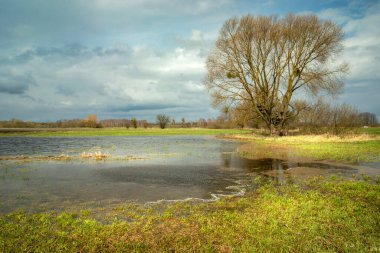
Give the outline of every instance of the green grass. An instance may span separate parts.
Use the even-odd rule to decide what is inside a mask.
[[[5,136],[20,136],[43,137],[54,137],[59,136],[70,137],[105,136],[148,136],[171,135],[207,135],[230,134],[239,134],[252,132],[247,130],[229,129],[216,129],[194,128],[168,128],[164,129],[156,128],[136,128],[138,129],[130,128],[129,129],[123,128],[101,128],[97,129],[89,128],[81,128],[79,129],[72,129],[68,130],[52,129],[34,131],[31,129],[26,132],[13,132],[5,133],[0,131],[0,137]]]
[[[342,142],[334,143],[328,143],[318,144],[314,143],[310,144],[308,143],[300,145],[295,147],[295,151],[296,155],[306,157],[312,157],[318,160],[329,160],[346,162],[350,163],[365,162],[380,162],[380,141],[362,141],[360,142],[350,142],[346,143]]]
[[[369,128],[361,128],[360,131],[362,133],[376,135],[380,135],[380,127],[371,127]]]
[[[380,140],[377,138],[366,138],[362,139],[358,136],[350,138],[342,139],[338,137],[329,137],[309,136],[284,137],[279,138],[261,137],[251,137],[246,139],[250,141],[250,145],[246,145],[241,148],[241,153],[244,157],[252,159],[263,158],[291,159],[296,160],[308,159],[319,160],[336,161],[348,163],[369,162],[380,162]]]
[[[258,189],[249,193],[244,197],[226,199],[212,203],[198,204],[180,203],[158,208],[146,208],[130,205],[114,210],[114,220],[99,222],[91,217],[91,211],[85,210],[79,213],[41,214],[29,214],[18,212],[0,217],[0,251],[7,252],[367,252],[379,250],[380,242],[380,188],[379,181],[349,181],[341,179],[316,179],[292,185],[277,185],[262,183]]]

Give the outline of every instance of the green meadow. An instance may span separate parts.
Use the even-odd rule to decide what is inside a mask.
[[[252,181],[252,189],[243,197],[227,198],[216,202],[195,204],[190,202],[182,202],[166,205],[147,206],[127,205],[112,209],[108,215],[103,215],[102,221],[92,217],[97,213],[88,209],[77,213],[47,213],[27,214],[21,211],[0,217],[0,249],[4,252],[372,252],[379,251],[380,239],[380,185],[378,179],[346,180],[333,177],[327,179],[320,178],[304,181],[300,181],[296,184],[286,185],[267,183],[257,179]]]
[[[372,127],[368,128],[362,128],[361,127],[360,132],[367,134],[376,135],[380,135],[380,127]]]
[[[363,134],[348,136],[314,135],[286,136],[284,137],[266,137],[254,135],[240,135],[234,137],[248,142],[250,144],[244,145],[239,149],[242,156],[252,159],[263,158],[272,158],[290,160],[301,160],[306,159],[320,161],[327,161],[348,163],[373,162],[380,162],[380,139],[378,135],[374,134]]]

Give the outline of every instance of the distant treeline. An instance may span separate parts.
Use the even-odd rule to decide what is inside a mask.
[[[346,132],[359,127],[369,127],[380,126],[375,114],[367,112],[360,113],[355,107],[345,104],[334,106],[322,100],[319,100],[309,106],[289,123],[288,129],[298,129],[302,132],[307,133],[331,133],[338,134]],[[98,120],[96,114],[92,114],[83,119],[79,119],[59,120],[55,122],[37,122],[25,121],[18,119],[13,119],[5,121],[0,121],[0,128],[78,128],[82,127],[95,128],[124,127],[122,128],[140,128],[157,127],[161,124],[159,121],[151,123],[146,120],[140,120],[135,118],[125,119],[112,119]],[[216,118],[208,119],[201,118],[196,121],[187,121],[183,117],[180,121],[167,117],[167,122],[164,127],[175,128],[190,128],[192,127],[218,129],[224,128],[265,128],[265,124],[250,110],[244,110],[244,107],[239,110],[230,110],[224,108],[220,116]]]
[[[114,127],[133,128],[142,128],[155,127],[160,124],[157,122],[149,122],[146,120],[139,120],[135,118],[127,119],[113,119],[97,120],[96,115],[90,115],[84,119],[68,119],[60,120],[53,122],[42,122],[24,121],[20,119],[15,119],[0,121],[0,128],[79,128],[83,127],[94,128],[110,128]],[[232,128],[236,127],[226,118],[222,116],[214,119],[209,119],[207,120],[202,118],[196,121],[191,121],[187,122],[184,117],[177,123],[174,118],[170,120],[166,127],[179,128],[189,128],[193,127],[206,128]]]
[[[351,129],[354,129],[360,127],[374,127],[379,125],[378,121],[375,114],[367,112],[360,113],[354,106],[346,104],[336,105],[334,106],[322,100],[319,100],[302,113],[300,115],[295,123],[299,127],[305,132],[316,133],[323,133],[327,132],[335,134],[339,134]]]
[[[59,120],[55,122],[41,122],[25,121],[18,119],[10,119],[12,120],[4,121],[0,121],[0,127],[3,128],[70,128],[89,127],[93,128],[98,127],[102,127],[96,122],[92,122],[81,119]]]

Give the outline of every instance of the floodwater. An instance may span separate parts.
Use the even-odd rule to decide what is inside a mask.
[[[337,174],[348,176],[362,173],[377,174],[379,169],[316,163],[292,163],[275,159],[251,160],[242,158],[235,152],[242,143],[234,141],[220,139],[210,136],[151,136],[147,137],[64,137],[60,138],[20,137],[10,137],[0,138],[0,209],[0,213],[7,213],[21,208],[30,211],[39,211],[79,209],[117,205],[129,202],[144,203],[148,202],[193,199],[208,201],[214,200],[224,196],[244,194],[247,185],[251,184],[254,176],[264,176],[270,180],[281,181],[292,180],[291,174],[303,176]],[[107,159],[99,160],[82,157],[83,152],[90,155],[99,152],[107,155]],[[70,159],[55,160],[56,157],[62,157]]]

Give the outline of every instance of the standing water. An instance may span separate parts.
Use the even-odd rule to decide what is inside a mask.
[[[243,194],[245,186],[256,175],[262,175],[273,180],[285,180],[287,171],[294,169],[306,170],[312,168],[334,173],[356,174],[358,170],[350,167],[338,167],[329,165],[289,163],[284,161],[270,159],[258,160],[250,160],[242,158],[235,152],[241,143],[208,136],[150,136],[146,137],[65,137],[60,138],[14,137],[0,138],[0,209],[0,213],[6,213],[22,208],[28,211],[55,210],[64,210],[68,208],[86,208],[125,203],[131,201],[139,203],[162,200],[180,200],[189,198],[206,200],[213,200],[226,195]],[[102,154],[104,159],[95,160],[93,154]]]

